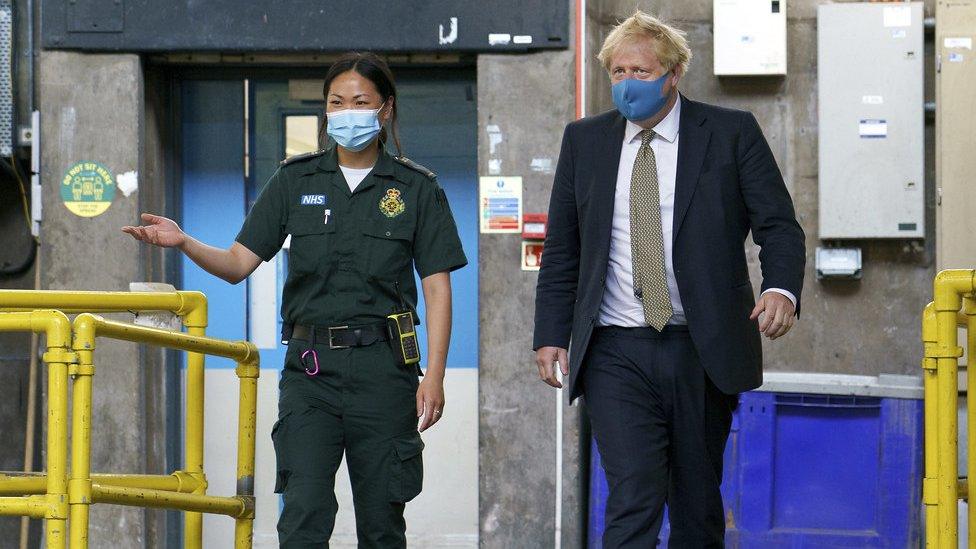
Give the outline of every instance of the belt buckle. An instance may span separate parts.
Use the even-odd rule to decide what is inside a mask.
[[[335,349],[340,349],[351,348],[347,345],[334,345],[334,339],[333,330],[348,329],[348,326],[338,326],[334,327],[328,327],[329,341],[329,348],[334,350]]]

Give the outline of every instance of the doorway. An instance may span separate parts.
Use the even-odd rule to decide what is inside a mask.
[[[424,493],[407,506],[410,545],[477,546],[478,426],[478,260],[476,87],[473,67],[435,68],[393,67],[397,81],[401,139],[405,156],[434,170],[447,194],[470,266],[452,274],[454,324],[445,385],[450,410],[436,428],[424,434],[426,479]],[[213,246],[230,247],[249,208],[283,157],[317,148],[318,125],[323,107],[321,84],[326,68],[319,71],[250,71],[216,77],[196,71],[179,79],[180,225],[191,235]],[[280,291],[287,273],[288,250],[284,248],[273,260],[262,264],[246,283],[233,286],[215,278],[184,258],[181,268],[182,288],[205,291],[210,301],[210,335],[230,339],[249,339],[260,348],[262,369],[259,384],[256,498],[255,547],[277,547],[275,525],[281,500],[273,492],[274,456],[269,433],[277,414],[277,381],[286,348],[280,344]],[[206,470],[212,493],[234,493],[234,462],[223,457],[235,455],[237,381],[230,361],[211,359],[207,361]],[[336,482],[340,509],[332,546],[355,546],[355,527],[348,481],[343,467]],[[205,546],[226,546],[233,538],[233,522],[209,515],[205,521]],[[421,343],[427,346],[422,326]]]

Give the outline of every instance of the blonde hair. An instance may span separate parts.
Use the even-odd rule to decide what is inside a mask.
[[[616,49],[625,42],[638,38],[649,38],[653,40],[653,48],[660,63],[669,71],[673,70],[676,66],[681,66],[682,73],[686,73],[692,56],[684,31],[671,26],[656,18],[638,9],[635,14],[614,27],[604,42],[603,46],[597,57],[601,61],[608,73],[611,69],[611,62]]]

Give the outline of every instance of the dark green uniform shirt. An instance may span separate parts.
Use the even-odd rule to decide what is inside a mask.
[[[421,278],[443,271],[453,271],[467,264],[446,197],[432,172],[406,159],[393,157],[382,150],[372,171],[351,194],[339,166],[335,147],[285,160],[258,196],[236,240],[267,262],[276,255],[287,235],[291,235],[287,282],[283,290],[281,314],[284,321],[319,326],[354,325],[381,321],[399,305],[396,282],[408,307],[416,309],[417,291],[411,266],[415,267]]]

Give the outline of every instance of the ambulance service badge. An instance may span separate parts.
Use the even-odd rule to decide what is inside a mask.
[[[380,201],[379,206],[380,211],[389,218],[393,218],[405,212],[405,204],[401,196],[401,191],[394,188],[386,190],[386,193]]]

